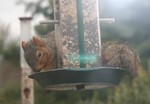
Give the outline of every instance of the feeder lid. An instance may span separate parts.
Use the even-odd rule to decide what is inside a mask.
[[[99,67],[97,68],[87,68],[69,69],[58,69],[42,72],[37,72],[30,75],[28,76],[31,78],[35,79],[41,85],[46,89],[49,90],[86,90],[99,89],[108,87],[112,87],[119,84],[119,83],[123,77],[127,72],[125,69],[109,67]]]

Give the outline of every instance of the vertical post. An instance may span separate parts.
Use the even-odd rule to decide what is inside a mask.
[[[27,64],[24,58],[24,55],[22,47],[20,49],[20,56],[21,54],[20,59],[21,57],[20,61],[21,60],[20,66],[21,64],[22,74],[21,72],[22,76],[22,80],[21,78],[22,84],[21,92],[22,98],[22,104],[33,104],[34,102],[34,93],[33,95],[34,84],[32,79],[28,78],[28,75],[31,74],[32,70],[31,69]],[[24,41],[29,41],[27,40],[31,39],[31,22],[32,18],[30,17],[20,17],[22,18],[18,18],[20,19],[21,27],[21,34],[20,38],[21,42]]]

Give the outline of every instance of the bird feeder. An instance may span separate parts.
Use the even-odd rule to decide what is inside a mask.
[[[126,73],[126,70],[120,68],[106,67],[102,67],[101,64],[101,46],[100,23],[103,22],[107,22],[109,23],[114,21],[114,19],[99,19],[99,13],[98,0],[54,0],[54,15],[55,13],[54,19],[56,20],[43,21],[40,23],[51,23],[55,24],[55,37],[57,49],[58,57],[58,69],[50,69],[49,71],[41,72],[37,72],[30,75],[29,77],[34,79],[39,82],[42,86],[48,90],[87,90],[98,89],[108,87],[112,87],[119,84],[119,83],[123,77]]]

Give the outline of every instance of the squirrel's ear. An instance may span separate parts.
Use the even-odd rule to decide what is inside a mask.
[[[34,36],[33,37],[32,41],[33,43],[34,44],[40,47],[45,47],[45,43],[43,39],[42,38],[38,38]]]
[[[24,41],[22,41],[22,47],[25,52],[25,49],[27,45],[28,44]]]

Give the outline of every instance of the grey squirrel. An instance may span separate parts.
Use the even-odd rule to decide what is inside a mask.
[[[44,70],[53,69],[57,68],[57,56],[56,49],[55,38],[55,34],[56,33],[52,32],[50,33],[44,37],[42,38],[33,36],[33,38],[29,41],[28,42],[22,41],[22,47],[24,51],[24,55],[25,59],[28,64],[33,70],[34,71],[38,72],[39,71]],[[49,37],[51,38],[48,38]]]
[[[57,53],[55,41],[55,32],[52,32],[42,38],[40,37],[33,37],[30,41],[26,42],[23,41],[22,43],[22,47],[24,51],[24,55],[25,59],[28,64],[33,70],[34,71],[43,71],[57,68]],[[138,54],[131,48],[125,44],[114,42],[106,42],[102,43],[102,58],[101,60],[102,66],[109,67],[117,67],[127,69],[131,74],[131,76],[135,76],[136,75],[140,65],[140,60]]]

